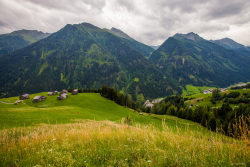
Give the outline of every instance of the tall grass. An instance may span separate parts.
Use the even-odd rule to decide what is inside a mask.
[[[178,126],[177,131],[170,127],[166,126],[164,119],[162,123],[163,130],[159,130],[152,125],[144,126],[133,123],[135,126],[128,126],[129,123],[128,118],[124,118],[122,122],[125,124],[118,124],[108,121],[98,121],[80,120],[73,124],[53,125],[46,125],[35,127],[9,129],[0,131],[0,164],[3,166],[222,166],[241,165],[246,166],[250,164],[250,151],[249,138],[242,140],[228,137],[217,133],[209,132],[205,134],[198,131],[192,130],[187,127],[185,133],[178,134]]]

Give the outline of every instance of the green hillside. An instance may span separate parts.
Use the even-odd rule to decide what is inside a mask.
[[[4,129],[6,128],[35,126],[45,124],[57,124],[74,123],[78,120],[87,119],[99,121],[107,120],[117,122],[115,123],[120,123],[123,118],[129,115],[132,120],[135,124],[139,123],[143,125],[149,125],[153,124],[153,126],[162,129],[162,119],[164,118],[167,126],[172,126],[175,130],[175,126],[178,125],[180,129],[184,130],[187,123],[195,129],[200,128],[202,133],[206,129],[197,124],[190,121],[183,120],[172,116],[159,117],[155,115],[151,115],[145,114],[142,116],[130,109],[121,106],[111,101],[101,97],[99,93],[80,93],[77,95],[73,95],[69,94],[67,99],[63,100],[58,100],[56,95],[51,96],[47,96],[47,92],[42,93],[30,95],[30,99],[26,99],[17,105],[14,105],[15,100],[16,101],[20,98],[14,97],[2,99],[0,101],[13,104],[8,104],[0,103],[0,129]],[[33,103],[33,98],[38,95],[43,95],[48,97],[45,100],[38,103]]]
[[[168,75],[172,77],[176,80],[184,87],[187,85],[204,86],[214,86],[225,87],[234,83],[241,82],[247,82],[250,76],[249,72],[250,68],[248,64],[250,63],[250,59],[240,55],[234,51],[226,49],[216,44],[210,42],[200,37],[197,34],[191,33],[189,34],[177,34],[173,37],[171,37],[164,42],[155,52],[153,52],[149,60],[153,62],[164,71],[166,75]]]
[[[217,44],[227,49],[233,50],[238,53],[244,56],[249,57],[250,55],[250,50],[245,46],[236,42],[233,40],[229,38],[222,38],[224,39],[216,40],[211,40],[209,41]]]
[[[35,30],[19,30],[8,34],[4,34],[0,35],[0,55],[6,54],[22,48],[27,46],[31,44],[47,37],[51,34],[49,33],[47,33],[39,32]]]
[[[36,95],[46,95],[47,91],[43,93],[34,94],[28,99],[17,105],[0,103],[0,164],[3,166],[38,166],[113,166],[221,166],[227,166],[240,163],[247,165],[250,163],[249,159],[250,153],[248,147],[249,140],[241,140],[232,138],[210,131],[191,121],[184,120],[173,116],[153,115],[141,115],[128,109],[118,105],[111,101],[103,98],[98,93],[80,93],[77,95],[69,95],[67,99],[59,101],[56,96],[47,96],[47,99],[38,103],[33,103],[32,98]],[[10,103],[16,101],[19,97],[13,97],[0,100]],[[125,119],[129,114],[132,124],[126,124]]]
[[[59,31],[42,40],[7,55],[0,56],[0,93],[7,93],[7,96],[15,96],[26,92],[31,93],[46,91],[51,91],[57,89],[61,90],[69,87],[82,88],[101,88],[103,84],[114,88],[118,90],[122,90],[136,101],[138,95],[149,98],[163,97],[170,94],[179,93],[182,91],[175,80],[164,75],[153,63],[149,61],[137,51],[132,48],[119,37],[104,30],[87,23],[73,25],[68,25]]]

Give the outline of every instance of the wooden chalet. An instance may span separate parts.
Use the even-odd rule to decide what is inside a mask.
[[[42,100],[42,96],[36,96],[33,98],[33,102],[36,103],[40,102]]]
[[[22,100],[29,99],[29,97],[30,99],[29,94],[25,94],[20,96],[20,100]]]
[[[48,95],[51,96],[53,95],[53,92],[48,92]]]
[[[58,95],[58,91],[53,91],[53,95]]]
[[[46,98],[46,96],[41,96],[41,100],[45,100]]]
[[[72,95],[77,95],[78,93],[78,89],[74,89],[72,92]]]
[[[63,94],[67,93],[66,94],[69,92],[67,90],[62,90],[60,93],[60,95]]]

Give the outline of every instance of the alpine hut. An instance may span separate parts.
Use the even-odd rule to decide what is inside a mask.
[[[65,94],[62,94],[56,98],[58,98],[58,100],[63,100],[67,98],[68,94],[64,93]]]
[[[67,93],[66,94],[69,92],[67,90],[62,90],[60,93],[60,95],[63,94]]]
[[[58,95],[58,91],[56,90],[57,91],[53,91],[53,95]]]
[[[46,96],[41,96],[41,100],[45,100],[46,98]]]
[[[72,95],[77,95],[78,93],[78,89],[74,89],[72,92]]]
[[[41,97],[43,96],[36,96],[33,98],[33,102],[36,103],[40,102],[41,101]]]
[[[29,97],[30,99],[29,94],[25,94],[20,96],[20,100],[22,100],[29,99]]]
[[[48,92],[48,95],[51,96],[53,95],[53,92]]]

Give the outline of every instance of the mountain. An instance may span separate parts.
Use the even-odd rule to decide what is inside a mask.
[[[204,86],[203,85],[224,87],[237,82],[244,82],[249,81],[250,73],[249,74],[250,69],[249,65],[250,59],[243,56],[239,54],[232,50],[225,49],[225,48],[213,43],[206,40],[193,33],[187,34],[177,34],[173,37],[168,38],[155,52],[153,52],[149,60],[156,64],[160,68],[164,71],[165,74],[170,76],[179,81],[182,86],[189,84]]]
[[[109,30],[107,29],[103,29],[105,30],[112,33],[117,36],[119,37],[125,42],[131,46],[129,47],[131,47],[139,52],[145,57],[148,59],[154,50],[153,48],[137,41],[132,38],[120,30],[113,27]]]
[[[0,35],[0,55],[6,54],[22,48],[31,44],[47,37],[51,34],[49,33],[44,33],[40,31],[34,30],[19,30],[8,34],[4,34]]]
[[[32,93],[44,91],[61,90],[69,87],[82,88],[101,88],[103,84],[124,92],[133,98],[133,100],[139,100],[143,101],[147,98],[152,98],[161,97],[175,93],[181,93],[181,89],[175,80],[164,75],[159,68],[155,67],[153,63],[148,60],[119,37],[109,32],[87,23],[72,25],[67,25],[62,29],[46,38],[21,49],[15,51],[6,55],[0,56],[0,93],[7,93],[8,96],[13,95],[18,95],[22,93]]]
[[[206,40],[204,39],[197,34],[196,34],[192,32],[191,33],[185,34],[178,33],[173,36],[173,38],[177,39],[181,39],[179,40],[184,39],[188,39],[194,41],[202,41]]]
[[[156,50],[161,46],[159,45],[155,46],[149,46]]]
[[[222,38],[224,39],[216,40],[209,40],[209,41],[217,44],[227,49],[233,50],[240,54],[244,56],[250,57],[250,51],[249,47],[243,46],[245,45],[240,44],[229,38]]]

